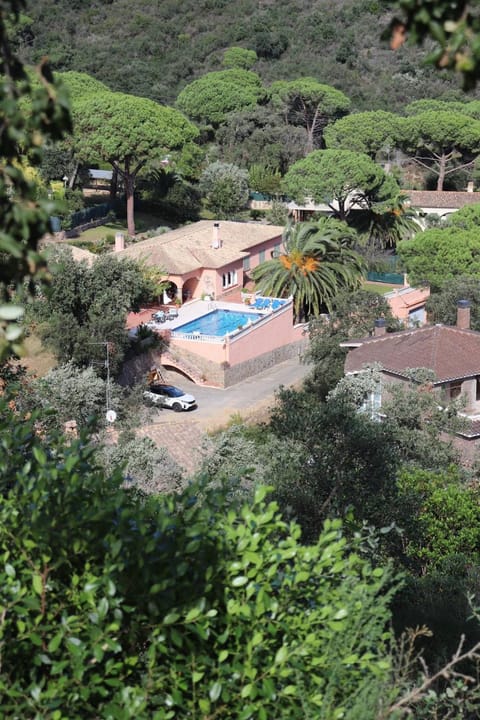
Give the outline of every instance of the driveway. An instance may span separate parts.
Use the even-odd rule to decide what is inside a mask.
[[[247,420],[252,418],[267,419],[269,409],[275,401],[275,392],[282,386],[298,386],[310,371],[310,366],[303,364],[297,358],[283,362],[233,386],[223,389],[197,385],[172,371],[164,373],[165,380],[179,386],[196,397],[198,404],[198,408],[190,412],[176,413],[167,409],[152,409],[152,423],[140,429],[139,433],[150,437],[160,446],[165,447],[176,461],[190,474],[196,470],[201,459],[201,450],[202,440],[205,434],[225,426],[233,416],[241,416]]]

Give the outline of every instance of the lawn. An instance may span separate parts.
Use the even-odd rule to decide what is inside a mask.
[[[401,285],[396,285],[380,283],[370,282],[366,282],[362,285],[362,289],[380,294],[384,294],[396,290],[403,288]]]
[[[80,233],[76,237],[71,239],[77,244],[90,243],[95,243],[99,242],[108,236],[113,236],[117,233],[124,233],[126,237],[128,233],[126,225],[126,220],[121,218],[96,227],[90,228]],[[135,219],[136,231],[141,234],[159,227],[171,227],[165,223],[164,218],[140,211],[135,213]]]

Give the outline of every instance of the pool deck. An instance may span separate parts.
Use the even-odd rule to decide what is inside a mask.
[[[141,324],[149,324],[152,328],[160,330],[173,330],[210,312],[216,309],[225,309],[237,311],[244,313],[253,312],[267,316],[268,312],[259,310],[242,302],[237,302],[230,300],[205,300],[195,299],[184,304],[178,308],[178,317],[172,320],[167,320],[163,323],[156,323],[152,321],[151,315],[157,308],[142,309],[139,313],[130,313],[127,318],[127,329],[131,329]]]

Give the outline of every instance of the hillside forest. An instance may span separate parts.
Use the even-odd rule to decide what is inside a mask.
[[[36,1],[0,0],[0,703],[3,718],[67,720],[74,718],[240,720],[322,720],[477,719],[480,706],[480,533],[479,458],[465,464],[452,439],[462,424],[462,399],[447,405],[431,392],[433,378],[422,368],[412,369],[405,383],[391,385],[380,417],[367,406],[380,381],[378,366],[344,378],[345,340],[366,336],[380,316],[389,332],[400,329],[384,296],[362,286],[366,269],[394,257],[415,282],[430,284],[429,312],[436,322],[452,323],[452,307],[459,296],[472,302],[472,330],[480,330],[478,206],[465,207],[446,221],[422,220],[405,199],[411,187],[462,188],[477,179],[480,144],[480,105],[474,85],[467,95],[458,76],[421,64],[424,53],[435,47],[435,36],[419,49],[404,42],[394,54],[380,35],[405,2],[289,2],[204,0],[198,3],[142,0]],[[270,198],[272,207],[255,219],[285,225],[284,255],[260,266],[257,281],[297,292],[295,311],[309,329],[308,376],[300,388],[280,388],[266,419],[248,423],[237,417],[205,438],[201,463],[189,474],[165,450],[136,432],[155,412],[142,402],[143,386],[120,383],[123,364],[145,352],[125,331],[127,314],[158,298],[165,274],[133,261],[119,261],[104,243],[92,264],[74,259],[70,247],[41,248],[54,216],[67,228],[93,204],[84,196],[88,168],[110,169],[109,209],[126,217],[130,243],[137,240],[136,214],[145,206],[168,228],[202,217],[254,220],[246,202],[254,191]],[[22,364],[25,342],[35,335],[54,357],[52,369],[39,377]],[[329,204],[331,216],[287,224],[285,200],[306,201]],[[104,422],[105,400],[116,413],[114,433]],[[140,339],[160,342],[146,327]],[[290,260],[294,256],[300,272],[292,279]],[[420,28],[417,15],[404,27]]]

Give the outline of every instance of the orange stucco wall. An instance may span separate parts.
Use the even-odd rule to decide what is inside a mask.
[[[385,296],[394,316],[406,324],[409,318],[409,313],[424,306],[430,295],[430,288],[408,288],[408,287],[386,294]]]
[[[284,310],[278,311],[259,324],[232,337],[227,346],[227,360],[232,366],[259,356],[276,348],[289,344],[296,339],[293,324],[293,315],[292,304]]]
[[[217,269],[211,268],[200,268],[194,272],[188,273],[183,276],[171,274],[168,279],[176,284],[179,290],[179,296],[182,297],[182,288],[187,281],[192,278],[198,279],[191,297],[194,299],[202,297],[202,295],[209,294],[217,299],[234,287],[242,288],[244,283],[243,259],[234,262]],[[250,255],[250,269],[254,268],[260,264],[260,253],[263,252],[265,261],[271,259],[273,250],[281,244],[281,235],[259,244],[253,247],[248,251]],[[224,289],[222,278],[223,274],[235,270],[237,273],[237,284]]]
[[[289,305],[267,316],[257,324],[233,334],[228,338],[219,342],[206,342],[176,338],[171,339],[172,346],[180,350],[184,349],[210,361],[220,364],[227,361],[231,366],[239,364],[281,347],[302,339],[304,326],[293,326],[293,306]]]

